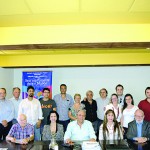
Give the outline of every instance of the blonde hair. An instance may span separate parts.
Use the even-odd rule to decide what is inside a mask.
[[[76,96],[79,96],[81,99],[81,95],[77,93],[74,95],[74,100]]]

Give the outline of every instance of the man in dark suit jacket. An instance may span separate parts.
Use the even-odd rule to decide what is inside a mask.
[[[135,120],[129,123],[128,126],[127,138],[133,140],[137,141],[139,143],[143,143],[149,140],[150,140],[150,122],[144,121],[144,112],[142,110],[138,109],[137,111],[136,109],[135,116]]]

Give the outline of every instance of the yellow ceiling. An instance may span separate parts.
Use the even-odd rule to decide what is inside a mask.
[[[124,24],[132,23],[130,24],[139,23],[139,24],[146,23],[150,23],[150,0],[0,0],[0,26],[28,26],[41,25],[64,24],[99,24],[103,23],[104,24],[109,23],[107,24],[126,23]]]

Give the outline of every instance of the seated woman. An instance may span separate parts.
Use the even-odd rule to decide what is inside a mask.
[[[74,97],[74,101],[75,101],[74,105],[70,108],[69,109],[68,115],[71,120],[72,121],[77,119],[77,115],[78,111],[84,109],[85,105],[80,103],[81,99],[81,95],[79,94],[75,94]]]
[[[50,125],[45,125],[43,131],[42,136],[42,140],[44,141],[51,140],[51,138],[52,134],[56,133],[56,140],[59,141],[63,140],[64,135],[63,126],[63,125],[58,124],[59,116],[57,112],[55,111],[51,111],[49,116],[48,119],[49,117],[48,122],[49,120],[48,124]]]
[[[113,110],[109,109],[110,110],[107,110],[105,114],[103,123],[100,127],[99,134],[99,140],[118,140],[123,139],[123,136],[122,131],[118,122],[117,122],[115,114]]]

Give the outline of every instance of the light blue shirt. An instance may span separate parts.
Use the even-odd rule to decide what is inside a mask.
[[[136,121],[137,129],[137,137],[142,137],[142,128],[143,122],[139,123]],[[135,137],[132,139],[135,140],[137,138]]]
[[[22,100],[22,99],[19,98],[17,101],[13,96],[11,99],[8,99],[13,103],[15,111],[14,119],[17,119],[18,115],[19,105]]]
[[[137,137],[142,137],[142,128],[143,122],[139,123],[136,122],[137,126]]]
[[[53,99],[55,100],[57,108],[57,111],[59,115],[59,120],[64,121],[69,120],[68,112],[70,107],[72,107],[74,103],[74,101],[71,95],[67,94],[66,95],[66,99],[62,99],[61,94],[56,94],[58,95],[55,95]]]
[[[88,140],[92,139],[92,138],[96,140],[96,136],[91,122],[87,120],[84,120],[83,124],[82,125],[80,129],[80,127],[77,123],[77,120],[76,120],[74,121],[73,121],[68,124],[67,131],[65,133],[64,138],[64,142],[67,139],[71,139],[73,141],[81,141]]]
[[[0,122],[1,124],[3,120],[6,120],[8,122],[12,121],[14,117],[14,107],[12,102],[8,100],[0,100]]]

